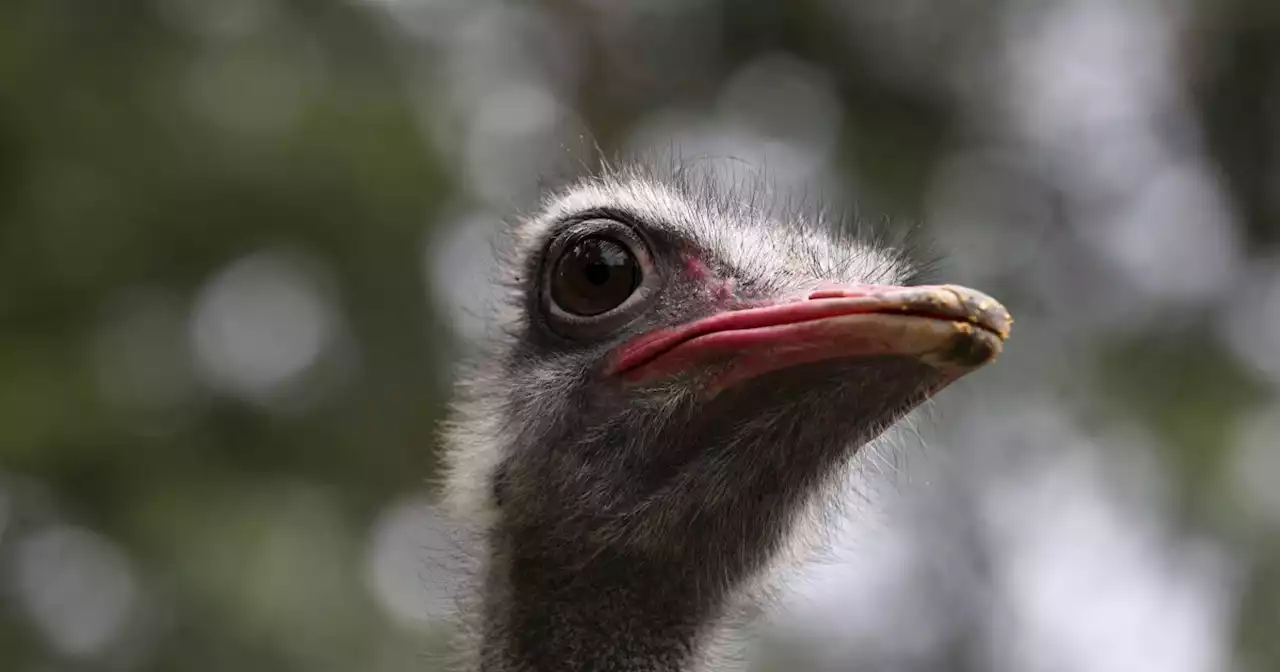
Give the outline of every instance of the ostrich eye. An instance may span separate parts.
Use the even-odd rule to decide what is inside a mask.
[[[566,248],[556,263],[551,280],[551,298],[560,309],[574,316],[589,317],[608,312],[622,305],[639,287],[643,278],[639,262],[628,246],[611,238],[599,236],[590,236],[579,240]]]
[[[597,218],[573,222],[558,236],[549,241],[537,291],[538,302],[547,328],[558,336],[574,341],[593,341],[613,336],[644,313],[654,302],[664,284],[663,275],[654,255],[647,234],[635,226],[609,218]]]

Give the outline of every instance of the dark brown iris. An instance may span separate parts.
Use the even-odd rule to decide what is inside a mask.
[[[608,238],[594,236],[581,239],[567,248],[557,262],[552,278],[551,296],[554,302],[567,313],[587,317],[602,314],[620,306],[638,287],[642,278],[638,262],[627,246]]]

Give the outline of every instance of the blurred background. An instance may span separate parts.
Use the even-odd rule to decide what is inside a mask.
[[[776,181],[854,197],[864,218],[924,226],[949,256],[942,275],[1000,296],[1019,320],[1002,361],[947,391],[914,438],[867,458],[872,481],[834,561],[814,568],[787,599],[791,608],[752,645],[754,670],[1247,671],[1280,670],[1280,4],[1268,0],[994,1],[466,0],[162,0],[123,2],[11,0],[0,4],[0,667],[7,671],[435,670],[452,602],[424,552],[442,529],[429,484],[452,365],[480,331],[489,237],[499,222],[532,205],[540,185],[573,174],[597,154],[657,147],[764,164]]]

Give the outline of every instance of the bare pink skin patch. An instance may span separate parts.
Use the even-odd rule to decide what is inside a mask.
[[[700,258],[693,254],[687,254],[684,259],[684,269],[686,278],[706,287],[713,301],[719,305],[727,305],[735,296],[735,283],[733,278],[723,278],[717,277],[706,263]]]
[[[684,259],[684,268],[686,277],[690,280],[700,282],[712,277],[712,273],[710,269],[702,259],[692,254],[687,254]]]

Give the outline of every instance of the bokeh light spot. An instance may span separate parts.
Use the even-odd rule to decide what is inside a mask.
[[[284,392],[312,366],[335,341],[339,325],[338,309],[316,262],[295,253],[270,250],[252,253],[230,264],[207,282],[200,292],[191,315],[189,329],[200,371],[206,383],[221,391],[252,400],[267,400]]]
[[[105,651],[127,626],[138,592],[134,571],[128,559],[116,545],[106,538],[84,529],[67,526],[54,526],[38,531],[21,541],[17,550],[11,577],[19,601],[47,639],[61,652],[72,657],[92,657]]]

